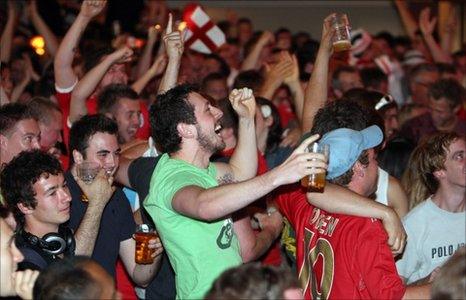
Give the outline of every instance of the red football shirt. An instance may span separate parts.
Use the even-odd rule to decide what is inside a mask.
[[[392,254],[387,244],[387,235],[379,221],[375,219],[365,218],[329,213],[314,207],[307,202],[306,196],[299,184],[283,187],[280,191],[277,201],[278,207],[290,222],[296,233],[297,261],[297,268],[299,275],[299,280],[303,288],[306,299],[365,299],[369,298],[378,299],[401,299],[405,292],[405,288],[397,272]]]

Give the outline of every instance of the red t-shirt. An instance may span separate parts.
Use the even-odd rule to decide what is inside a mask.
[[[379,221],[375,219],[365,218],[329,213],[314,207],[307,202],[306,196],[299,184],[286,186],[280,189],[277,201],[278,207],[290,222],[296,233],[297,261],[297,268],[300,282],[303,288],[305,299],[314,299],[318,297],[324,299],[401,299],[405,292],[405,287],[397,272],[392,254],[387,244],[387,235]]]

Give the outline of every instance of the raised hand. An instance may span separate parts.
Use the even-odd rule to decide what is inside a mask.
[[[32,299],[33,292],[33,288],[36,280],[39,275],[39,271],[35,271],[28,269],[23,271],[17,271],[13,273],[12,278],[14,284],[15,290],[18,296],[23,299]]]
[[[322,36],[321,39],[321,47],[326,50],[327,53],[331,54],[333,51],[333,44],[332,40],[334,35],[335,35],[335,28],[332,27],[332,20],[335,16],[335,13],[332,13],[325,18],[323,22]]]
[[[116,189],[112,185],[114,180],[112,176],[107,177],[103,167],[95,178],[90,184],[86,183],[76,176],[74,178],[89,201],[89,205],[100,205],[105,206],[108,202]]]
[[[255,98],[251,89],[245,88],[240,89],[235,89],[230,93],[229,98],[233,108],[240,118],[254,119],[255,115],[256,103]]]
[[[79,14],[84,17],[88,18],[92,18],[96,16],[101,13],[107,2],[107,0],[93,0],[95,1],[89,0],[84,0],[81,6],[80,12]]]
[[[257,43],[263,47],[264,46],[275,41],[275,38],[273,34],[269,31],[264,31],[261,35]]]
[[[163,37],[163,39],[167,55],[168,55],[169,59],[180,59],[183,53],[184,49],[184,42],[183,33],[177,30],[173,30],[173,18],[172,14],[169,14],[168,22],[165,34]]]
[[[293,152],[287,160],[276,168],[272,170],[276,177],[274,183],[279,186],[296,182],[302,178],[311,174],[319,173],[327,169],[327,163],[324,155],[319,153],[311,153],[305,152],[308,146],[320,137],[316,134],[303,141]]]
[[[277,87],[280,86],[287,77],[293,76],[293,62],[289,55],[281,54],[279,57],[279,62],[271,66],[265,63],[265,81]]]
[[[288,85],[289,84],[295,82],[299,82],[299,67],[297,59],[295,55],[291,55],[286,51],[282,51],[282,55],[287,61],[291,62],[291,66],[292,66],[290,75],[284,78],[284,83]]]
[[[419,27],[421,31],[424,36],[428,36],[432,35],[435,28],[437,22],[437,18],[436,17],[430,18],[430,15],[431,11],[429,7],[425,7],[421,12],[419,16]]]
[[[133,56],[133,51],[130,47],[126,46],[123,47],[117,50],[110,54],[111,58],[113,59],[114,63],[120,64],[121,63],[125,63],[131,61]]]

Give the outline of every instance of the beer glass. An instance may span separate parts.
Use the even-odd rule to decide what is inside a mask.
[[[83,162],[79,164],[78,164],[76,169],[77,175],[84,183],[89,184],[94,180],[99,172],[101,167],[100,166],[97,162]]]
[[[350,50],[351,46],[350,26],[347,15],[340,13],[336,13],[332,19],[332,27],[335,28],[335,33],[333,37],[333,47],[335,52],[340,52]]]
[[[136,242],[135,253],[135,262],[138,264],[149,264],[153,263],[154,259],[152,255],[155,251],[155,249],[149,249],[149,240],[157,238],[157,234],[151,226],[147,224],[141,224],[136,227],[136,231],[134,237]]]
[[[308,192],[312,192],[323,193],[325,185],[326,172],[323,169],[322,172],[311,174],[301,179],[301,185],[306,188]],[[320,153],[324,155],[326,161],[328,161],[329,153],[329,145],[315,142],[308,146],[308,152],[316,153]]]

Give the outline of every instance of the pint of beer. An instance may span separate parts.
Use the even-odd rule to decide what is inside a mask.
[[[333,47],[335,52],[340,52],[350,50],[351,46],[350,26],[347,15],[340,13],[336,13],[332,20],[332,27],[335,28],[335,34],[333,37]]]
[[[326,173],[327,172],[323,171],[318,173],[312,174],[301,179],[301,185],[306,188],[308,192],[313,192],[322,193],[324,192]],[[315,142],[308,146],[308,151],[318,153],[324,154],[326,161],[328,161],[329,153],[329,144],[320,144]]]
[[[137,226],[136,231],[134,237],[136,242],[135,255],[135,262],[138,264],[149,264],[153,263],[154,258],[152,256],[156,249],[149,249],[149,240],[157,238],[157,235],[153,229],[147,224],[141,224]]]

